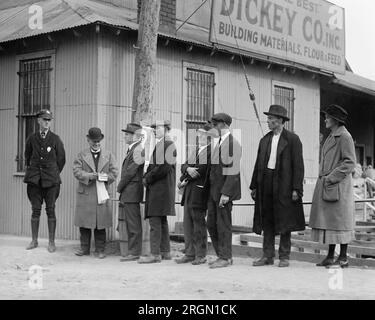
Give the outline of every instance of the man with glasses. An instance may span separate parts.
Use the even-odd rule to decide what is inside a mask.
[[[61,180],[60,175],[66,162],[64,146],[60,138],[50,130],[52,114],[49,110],[43,109],[37,115],[37,119],[39,126],[39,130],[28,137],[26,143],[25,151],[26,171],[24,181],[27,185],[27,194],[32,207],[31,227],[32,235],[32,241],[26,249],[29,250],[38,247],[38,234],[42,203],[45,202],[46,206],[46,213],[48,217],[48,224],[49,238],[48,251],[52,253],[56,251],[55,240],[56,221],[55,208],[55,203],[59,195]]]

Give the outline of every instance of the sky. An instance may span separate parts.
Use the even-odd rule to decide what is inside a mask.
[[[345,9],[346,46],[346,58],[354,73],[375,81],[375,15],[375,0],[331,0],[329,1]]]

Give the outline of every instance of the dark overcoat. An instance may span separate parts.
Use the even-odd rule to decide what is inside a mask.
[[[352,231],[355,225],[354,216],[355,211],[353,190],[352,173],[355,167],[356,158],[354,142],[348,130],[343,125],[329,136],[323,145],[319,171],[319,175],[314,192],[309,222],[311,228],[340,231]],[[323,198],[323,192],[326,187],[332,192],[336,191],[338,194],[338,201],[325,201]]]
[[[273,195],[274,218],[275,226],[275,233],[278,234],[295,231],[300,231],[305,229],[305,220],[302,201],[303,193],[304,168],[302,144],[298,136],[283,128],[278,144],[277,151],[276,165],[274,174]],[[263,229],[262,216],[263,184],[263,178],[267,166],[273,134],[272,130],[260,140],[256,162],[253,173],[250,188],[252,190],[256,190],[256,195],[254,216],[253,223],[253,231],[260,235]],[[292,198],[292,194],[295,189],[299,196],[299,201],[293,202]]]
[[[184,206],[186,201],[188,207],[196,209],[207,210],[207,205],[209,193],[209,172],[211,160],[211,145],[209,145],[198,154],[198,148],[196,148],[185,163],[181,167],[181,176],[180,181],[186,179],[190,182],[185,186],[181,202],[181,205]],[[199,176],[196,178],[192,178],[187,172],[188,167],[193,167],[198,169]]]
[[[229,201],[240,200],[241,196],[241,190],[240,167],[242,151],[241,146],[231,133],[221,144],[216,146],[213,151],[211,157],[211,164],[209,177],[210,183],[210,195],[215,202],[219,202],[222,194],[229,196]]]
[[[160,216],[175,216],[175,203],[176,181],[176,159],[177,153],[175,145],[171,140],[164,138],[156,144],[151,157],[150,163],[144,176],[147,184],[146,191],[145,218]]]
[[[117,187],[117,192],[121,194],[119,199],[121,204],[126,203],[138,203],[142,202],[144,193],[144,187],[142,182],[144,166],[144,150],[140,141],[139,143],[134,144],[127,154],[123,162],[120,181]]]
[[[25,149],[26,171],[24,181],[26,184],[41,185],[44,189],[52,186],[61,184],[60,174],[64,168],[66,160],[64,146],[59,136],[49,130],[45,138],[41,138],[40,133],[38,132],[31,134],[27,139]]]
[[[73,163],[73,173],[78,182],[74,225],[80,227],[94,229],[96,228],[101,229],[112,227],[112,203],[109,199],[103,204],[98,204],[97,189],[95,180],[89,180],[89,174],[95,172],[96,172],[95,164],[89,148],[79,153]],[[102,150],[99,157],[97,173],[106,173],[108,176],[108,182],[104,182],[108,191],[109,185],[115,181],[118,171],[114,157],[109,151]]]

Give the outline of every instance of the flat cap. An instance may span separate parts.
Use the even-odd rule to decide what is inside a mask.
[[[212,116],[211,121],[216,122],[223,122],[229,126],[231,125],[232,121],[232,117],[229,115],[225,113],[217,113]]]
[[[39,118],[48,119],[50,120],[53,119],[51,111],[50,111],[47,109],[43,109],[41,110],[37,113],[37,117]]]

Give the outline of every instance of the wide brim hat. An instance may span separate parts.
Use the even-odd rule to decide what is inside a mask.
[[[348,114],[346,110],[340,106],[339,105],[331,104],[323,110],[322,109],[321,113],[330,117],[341,123],[346,124],[348,116]]]
[[[211,119],[211,122],[223,122],[229,126],[231,125],[232,121],[232,117],[229,115],[225,113],[216,113],[218,114],[214,114]]]
[[[137,131],[143,128],[142,127],[139,123],[128,123],[126,128],[124,129],[122,129],[122,131],[128,133],[133,134]]]
[[[52,120],[53,118],[51,111],[50,111],[47,109],[43,109],[41,110],[37,113],[37,117],[40,118]]]
[[[271,105],[268,112],[264,112],[265,115],[270,115],[282,118],[286,121],[290,121],[290,119],[287,115],[287,111],[286,108],[280,105]]]
[[[102,133],[100,128],[95,127],[91,127],[88,132],[87,137],[88,138],[94,141],[100,141],[104,138],[104,134]]]

